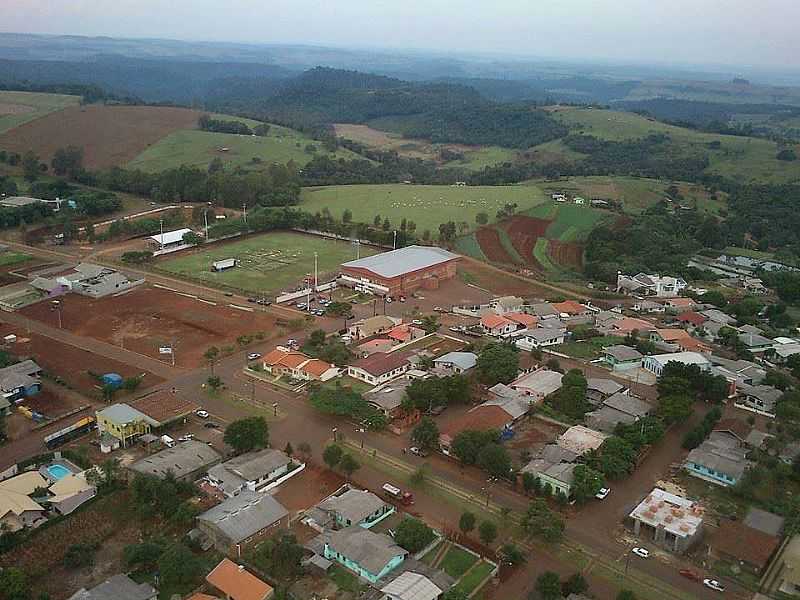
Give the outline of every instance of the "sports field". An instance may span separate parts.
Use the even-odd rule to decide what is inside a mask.
[[[171,133],[136,156],[127,166],[149,172],[156,172],[183,165],[189,165],[205,169],[214,158],[219,157],[227,167],[241,167],[251,169],[261,169],[273,163],[284,164],[291,160],[302,166],[319,154],[348,159],[358,156],[348,150],[342,148],[331,154],[325,151],[320,142],[307,137],[295,130],[271,124],[268,135],[262,137],[201,131],[196,129],[184,129]],[[241,121],[252,127],[259,123],[255,121],[227,116],[217,116],[223,119]]]
[[[525,210],[543,203],[546,199],[542,190],[535,186],[443,186],[388,184],[382,185],[332,186],[302,189],[301,208],[312,213],[327,207],[334,217],[341,218],[343,211],[349,209],[352,213],[353,221],[372,224],[376,215],[380,215],[381,219],[388,218],[393,227],[399,226],[403,217],[416,223],[418,236],[428,229],[435,236],[441,223],[453,221],[457,224],[466,222],[473,230],[476,226],[476,214],[486,212],[490,222],[495,222],[497,211],[506,204],[516,203],[519,210]]]
[[[166,257],[157,263],[157,269],[219,287],[242,290],[250,293],[274,295],[278,292],[292,289],[302,282],[303,278],[314,271],[314,253],[318,253],[318,273],[321,281],[336,271],[342,263],[356,258],[356,249],[351,243],[291,232],[277,232],[258,235],[237,241],[216,243],[191,251],[184,252],[173,258]],[[236,267],[220,272],[211,272],[211,262],[235,257],[240,262]],[[361,257],[378,253],[377,249],[361,245],[360,250]]]
[[[45,115],[79,103],[81,97],[68,95],[11,91],[0,91],[0,134]]]

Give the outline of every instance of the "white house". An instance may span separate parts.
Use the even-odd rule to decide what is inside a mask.
[[[660,377],[664,368],[669,362],[677,362],[686,365],[697,365],[702,371],[709,371],[711,368],[711,363],[706,357],[699,353],[693,352],[679,352],[665,354],[646,356],[642,359],[642,368]]]
[[[516,322],[496,314],[487,314],[481,319],[480,324],[482,330],[487,334],[494,337],[500,337],[512,333],[517,329],[518,325]]]
[[[669,276],[651,275],[640,273],[634,276],[618,273],[617,288],[617,293],[634,293],[658,297],[672,297],[677,296],[688,286],[684,279]]]
[[[532,372],[524,374],[509,384],[509,387],[527,396],[531,397],[537,402],[543,401],[545,397],[557,391],[561,388],[562,374],[545,368],[542,368]]]
[[[565,343],[566,330],[562,329],[538,328],[535,329],[530,329],[518,332],[518,336],[515,335],[515,344],[518,349],[525,351],[529,351],[538,348]]]
[[[250,452],[213,466],[208,469],[208,480],[217,487],[228,497],[232,497],[245,490],[254,491],[261,491],[265,487],[287,473],[292,462],[291,458],[281,451],[272,449],[265,449],[258,451]]]

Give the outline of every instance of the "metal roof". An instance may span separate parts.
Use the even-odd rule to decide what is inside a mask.
[[[408,555],[407,551],[395,543],[393,539],[386,535],[374,533],[357,525],[329,533],[329,544],[332,549],[346,558],[356,563],[364,569],[373,574],[379,574],[394,557]]]
[[[477,361],[477,355],[471,352],[450,352],[440,357],[435,359],[434,363],[452,364],[464,370],[467,370],[475,366]]]
[[[238,543],[250,537],[277,522],[289,513],[272,495],[247,491],[243,491],[238,495],[228,499],[197,517],[198,521],[202,521],[217,527],[232,543]]]
[[[622,362],[640,360],[643,356],[637,349],[624,345],[613,345],[605,348],[604,353]]]
[[[147,415],[132,407],[127,404],[119,403],[107,407],[97,412],[97,415],[105,418],[117,424],[126,424],[139,421],[143,421],[153,426],[157,426],[159,423]]]
[[[409,571],[403,573],[387,585],[381,588],[381,592],[392,598],[392,600],[436,600],[444,592],[440,588],[423,575]]]
[[[451,260],[458,259],[458,255],[437,247],[421,246],[412,245],[395,250],[348,262],[342,264],[342,268],[364,269],[372,272],[381,277],[391,278],[437,265]]]
[[[182,242],[184,234],[192,232],[192,230],[188,228],[182,228],[182,229],[156,234],[148,238],[160,244],[173,244],[175,243]]]
[[[158,594],[154,588],[146,583],[138,584],[124,574],[116,574],[109,579],[90,590],[82,589],[71,596],[68,600],[150,600],[156,598]]]
[[[144,474],[162,478],[170,471],[179,479],[218,461],[221,457],[219,453],[205,443],[195,440],[191,440],[177,444],[174,448],[168,448],[142,459],[131,465],[130,469]]]
[[[367,490],[350,489],[338,496],[332,496],[325,499],[317,505],[320,509],[338,514],[342,519],[347,520],[354,524],[358,524],[369,516],[376,512],[386,504],[380,497]]]

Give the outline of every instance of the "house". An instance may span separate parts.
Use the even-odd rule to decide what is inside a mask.
[[[196,411],[199,407],[196,403],[177,393],[175,388],[165,388],[127,402],[131,408],[145,415],[153,422],[156,429],[160,429],[172,423],[181,422]]]
[[[559,464],[573,463],[580,457],[577,453],[566,449],[556,444],[546,444],[521,470],[522,473],[530,473],[536,477],[542,473]]]
[[[699,312],[702,315],[709,321],[715,322],[725,326],[734,326],[737,322],[735,318],[718,309],[706,309]]]
[[[380,600],[439,600],[445,591],[439,587],[425,575],[411,571],[405,571],[392,581],[384,586],[380,590],[383,595]]]
[[[433,246],[424,246],[410,245],[402,248],[347,262],[341,265],[340,283],[353,287],[360,286],[375,292],[391,296],[408,295],[419,289],[438,289],[440,283],[456,277],[456,267],[461,257],[446,250]]]
[[[402,406],[404,400],[406,396],[406,389],[415,379],[409,376],[405,376],[393,380],[387,383],[373,389],[363,394],[363,399],[374,408],[382,413],[389,419],[395,419],[401,417],[404,413]]]
[[[738,387],[743,384],[752,385],[758,385],[762,383],[766,376],[766,370],[759,365],[751,361],[740,359],[729,359],[714,355],[710,355],[709,358],[713,366],[713,370],[718,373],[735,382]]]
[[[708,318],[697,312],[690,311],[679,314],[676,318],[678,322],[690,329],[694,329],[702,327]]]
[[[781,564],[777,566],[776,573],[779,573],[780,583],[778,590],[783,593],[791,596],[800,594],[800,534],[796,534],[788,542],[780,556]]]
[[[10,403],[18,403],[25,398],[38,394],[41,390],[41,383],[40,379],[42,372],[41,367],[32,360],[26,360],[0,369],[0,397],[6,400]]]
[[[640,273],[634,276],[625,275],[618,272],[616,293],[632,293],[665,298],[677,296],[687,287],[687,283],[681,278]]]
[[[182,228],[173,231],[163,232],[148,237],[148,243],[155,252],[162,253],[167,253],[177,251],[189,247],[195,244],[187,244],[184,240],[184,236],[194,233],[190,228]]]
[[[455,374],[461,374],[475,367],[477,360],[477,355],[471,352],[449,352],[434,360],[435,367]]]
[[[158,591],[147,583],[137,583],[124,574],[116,574],[97,586],[88,590],[86,588],[82,588],[71,596],[70,595],[69,600],[156,600],[158,597]]]
[[[529,306],[527,312],[535,316],[540,320],[547,319],[556,319],[559,317],[559,313],[551,303],[544,302],[542,303],[535,303]]]
[[[685,329],[658,329],[650,332],[650,341],[669,349],[678,349],[685,352],[705,352],[710,350],[709,346],[692,337]]]
[[[425,336],[426,334],[425,330],[408,324],[399,324],[386,333],[387,338],[398,344],[406,343]]]
[[[30,497],[39,488],[43,489],[47,487],[47,482],[38,472],[28,471],[0,482],[0,530],[13,532],[28,527],[39,525],[45,518],[45,509]]]
[[[440,448],[444,454],[450,455],[450,448],[455,437],[463,431],[487,431],[491,430],[504,431],[513,423],[514,417],[504,408],[497,403],[484,403],[473,408],[445,425],[440,432],[439,440]]]
[[[665,298],[663,301],[665,308],[670,310],[670,312],[683,312],[692,310],[697,306],[697,302],[690,298],[680,297],[674,297],[670,298]]]
[[[590,428],[607,433],[612,433],[618,423],[630,424],[634,423],[649,413],[651,409],[649,404],[633,396],[618,392],[607,398],[599,409],[586,414],[586,423]]]
[[[738,387],[738,395],[735,403],[737,407],[769,417],[774,418],[776,405],[784,393],[772,386],[764,385],[756,385],[740,384]]]
[[[641,539],[651,541],[656,545],[679,554],[683,554],[702,537],[704,509],[693,501],[658,488],[654,488],[651,493],[638,504],[628,516],[633,522],[635,535]]]
[[[170,471],[177,480],[190,480],[221,460],[221,455],[207,444],[196,440],[177,443],[174,447],[165,449],[139,460],[128,467],[132,472],[151,476],[161,479],[165,478]]]
[[[386,338],[379,337],[364,342],[356,347],[356,354],[361,357],[366,357],[377,352],[385,353],[391,351],[396,345],[393,340]]]
[[[123,447],[127,447],[140,436],[150,433],[151,429],[158,426],[158,421],[124,403],[117,403],[96,412],[98,431],[101,435],[106,434],[116,438]]]
[[[373,385],[378,385],[400,376],[408,371],[411,367],[409,360],[411,356],[411,352],[396,351],[387,353],[376,352],[367,357],[358,360],[348,366],[348,376]]]
[[[575,319],[588,317],[592,315],[592,311],[587,306],[572,300],[567,300],[563,302],[553,303],[552,306],[557,312],[562,320],[575,322]]]
[[[604,433],[596,431],[581,425],[576,425],[571,427],[556,439],[556,444],[563,449],[573,453],[577,456],[582,456],[592,450],[597,450],[609,436]]]
[[[762,279],[746,276],[741,279],[742,288],[749,293],[755,295],[765,295],[769,293],[769,289],[764,285]]]
[[[632,309],[637,312],[648,313],[664,313],[666,309],[663,303],[650,300],[645,298],[640,300],[633,304]]]
[[[572,487],[574,483],[574,470],[578,465],[574,463],[569,463],[564,462],[550,466],[535,474],[539,479],[543,486],[550,485],[553,496],[561,492],[569,499],[572,492]]]
[[[800,343],[794,343],[790,344],[784,344],[773,346],[773,348],[765,352],[765,356],[770,360],[779,364],[785,364],[789,357],[800,353]]]
[[[221,490],[228,497],[234,496],[245,490],[254,491],[265,491],[264,488],[288,473],[289,469],[293,462],[291,458],[281,451],[273,449],[263,449],[257,451],[249,452],[233,458],[225,462],[215,465],[208,469],[208,478],[210,482]]]
[[[294,379],[308,381],[327,381],[337,376],[340,371],[335,365],[322,360],[309,357],[301,352],[293,351],[281,348],[276,348],[267,354],[263,360],[264,371],[277,377],[282,376],[287,376]]]
[[[774,341],[771,339],[759,334],[751,332],[743,332],[738,335],[738,338],[751,353],[761,353],[774,348]]]
[[[746,458],[748,451],[735,437],[721,432],[712,432],[704,442],[690,452],[683,466],[691,475],[722,486],[729,487],[735,485],[741,478],[750,465]]]
[[[686,365],[696,365],[702,370],[706,371],[710,370],[711,364],[709,360],[701,354],[694,352],[680,352],[674,353],[647,356],[642,359],[642,368],[660,377],[665,366],[670,362],[677,362]]]
[[[269,585],[252,574],[242,566],[238,565],[225,557],[205,578],[208,584],[223,594],[226,600],[269,600],[274,597],[274,589]]]
[[[638,368],[641,364],[643,356],[638,350],[629,346],[621,345],[612,345],[603,349],[603,361],[611,367],[612,371],[622,371],[634,368]]]
[[[352,488],[348,488],[342,494],[330,496],[319,503],[315,508],[328,516],[332,524],[340,528],[354,526],[365,529],[369,529],[395,512],[395,508],[370,491]]]
[[[746,520],[743,522],[726,519],[721,519],[719,527],[715,529],[707,542],[711,553],[722,559],[738,565],[757,575],[761,574],[780,544],[781,539],[779,534],[769,534],[749,526]]]
[[[624,390],[624,386],[613,380],[601,378],[593,378],[591,377],[587,379],[587,391],[586,398],[589,403],[596,406],[601,404],[607,398],[615,394]]]
[[[288,512],[272,495],[243,489],[238,495],[228,498],[220,504],[199,515],[197,519],[197,528],[210,539],[217,550],[223,553],[230,553],[240,555],[241,548],[260,540],[277,528],[288,527]]]
[[[323,556],[327,559],[338,563],[359,576],[374,584],[401,564],[409,553],[398,545],[386,534],[377,534],[357,526],[351,526],[340,530],[323,533],[324,542]]]
[[[521,312],[512,312],[502,315],[507,319],[517,324],[517,328],[524,329],[531,329],[536,327],[539,319],[536,316]]]
[[[556,345],[564,343],[566,335],[566,329],[553,329],[542,327],[531,329],[521,331],[514,335],[514,342],[517,348],[525,351],[529,351],[538,348]]]
[[[358,320],[349,326],[348,330],[348,334],[355,340],[367,338],[382,334],[393,329],[398,325],[402,323],[402,319],[390,317],[383,315],[378,315]]]
[[[96,496],[97,490],[95,486],[87,481],[87,474],[92,471],[84,471],[79,473],[71,473],[63,477],[51,485],[48,491],[51,495],[47,500],[50,504],[52,509],[59,514],[66,515],[72,512],[81,505]]]
[[[503,296],[490,301],[489,306],[495,314],[504,316],[510,313],[518,313],[522,311],[524,306],[524,301],[522,298],[514,296]]]
[[[518,326],[516,322],[499,315],[493,314],[487,314],[481,318],[480,325],[483,332],[490,336],[499,337],[509,334],[517,330]]]
[[[545,368],[539,369],[522,375],[509,384],[511,388],[522,393],[527,396],[531,397],[535,403],[541,403],[544,398],[557,391],[561,388],[562,374]]]
[[[504,429],[510,428],[513,423],[527,414],[531,408],[532,402],[531,397],[502,383],[499,383],[488,389],[488,399],[473,410],[483,407],[490,407],[495,406],[503,409],[508,415],[510,420],[504,427]]]
[[[658,328],[652,322],[641,319],[629,317],[625,317],[610,322],[608,327],[602,327],[601,331],[607,334],[621,336],[625,336],[634,332],[644,334],[647,332],[654,331]]]

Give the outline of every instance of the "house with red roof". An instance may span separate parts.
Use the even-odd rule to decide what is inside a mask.
[[[498,337],[512,333],[518,329],[518,323],[509,319],[504,316],[493,314],[487,314],[480,320],[480,325],[484,333],[494,337]]]
[[[507,319],[517,324],[519,328],[531,329],[536,327],[538,323],[538,319],[536,316],[520,312],[513,312],[502,315]]]
[[[502,430],[515,420],[508,412],[498,405],[482,404],[470,410],[444,427],[440,433],[439,443],[442,450],[445,454],[450,455],[450,447],[454,439],[460,432],[469,430],[474,431]]]
[[[409,342],[422,337],[426,334],[425,330],[408,324],[400,324],[389,331],[386,335],[387,338],[398,344]]]
[[[684,329],[658,329],[650,333],[650,341],[657,343],[671,344],[678,347],[681,351],[690,352],[707,352],[711,350],[710,346],[700,341],[693,337]]]
[[[276,348],[267,354],[263,359],[263,366],[265,371],[278,377],[284,375],[295,379],[306,380],[326,381],[339,375],[340,370],[334,365],[318,359],[314,359],[301,352]]]
[[[678,315],[676,320],[683,325],[693,329],[700,327],[709,319],[707,317],[697,312],[692,311],[688,311]]]
[[[559,303],[552,303],[552,306],[560,315],[565,314],[571,317],[587,316],[592,314],[592,312],[587,306],[572,300],[567,300]]]

